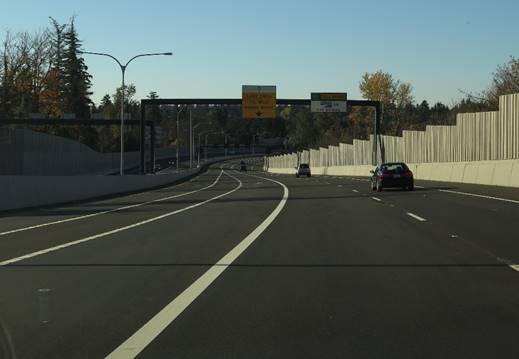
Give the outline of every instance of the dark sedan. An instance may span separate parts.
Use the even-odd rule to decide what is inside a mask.
[[[414,181],[413,174],[405,163],[401,162],[397,162],[393,163],[384,163],[380,165],[373,171],[371,171],[372,175],[371,180],[371,189],[374,190],[381,191],[385,188],[402,188],[403,190],[407,189],[412,191],[414,188]]]

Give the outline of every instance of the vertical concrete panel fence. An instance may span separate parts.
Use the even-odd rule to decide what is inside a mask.
[[[457,181],[464,178],[466,182],[511,185],[519,182],[519,170],[514,163],[518,161],[494,163],[487,162],[519,159],[519,94],[500,96],[499,111],[457,114],[455,126],[426,126],[426,131],[412,131],[404,130],[401,137],[380,135],[377,151],[377,162],[406,161],[420,173],[431,175],[436,167],[441,173],[437,179]],[[375,136],[371,135],[369,140],[354,139],[352,144],[341,143],[337,146],[332,145],[288,155],[273,156],[268,159],[269,168],[293,168],[299,163],[309,163],[312,168],[321,168],[345,166],[367,166],[373,164],[372,151]],[[457,162],[459,166],[448,167]],[[353,169],[344,173],[354,173]]]

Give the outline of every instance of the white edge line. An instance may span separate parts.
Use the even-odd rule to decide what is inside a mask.
[[[496,197],[485,195],[476,194],[464,192],[455,191],[449,190],[444,190],[440,189],[437,191],[448,193],[463,195],[488,199],[496,200],[506,202],[519,204],[519,201],[517,200],[508,199]]]
[[[204,201],[170,212],[146,220],[105,232],[94,235],[74,241],[27,254],[17,257],[5,260],[0,262],[0,266],[6,266],[15,263],[38,256],[46,254],[96,239],[104,237],[130,229],[146,224],[157,221],[170,216],[198,207],[233,193],[242,187],[241,181],[230,175],[224,172],[227,175],[239,181],[238,186],[232,190]]]
[[[423,222],[427,221],[427,220],[421,217],[410,212],[407,212],[406,214],[411,217],[419,221]]]
[[[271,179],[265,178],[282,186],[284,190],[283,197],[276,207],[265,220],[230,251],[179,295],[168,304],[154,316],[149,321],[106,357],[106,359],[127,359],[134,358],[147,346],[168,326],[227,269],[264,231],[276,218],[280,214],[288,199],[289,191],[287,187],[282,183]],[[256,177],[263,178],[258,176],[252,176]]]
[[[181,197],[208,189],[216,185],[220,178],[223,172],[223,169],[213,183],[203,188],[192,191],[148,201],[131,205],[125,206],[81,216],[69,218],[61,220],[50,222],[40,224],[16,229],[10,230],[4,232],[0,232],[0,236],[3,236],[20,232],[64,223],[69,222],[90,218],[119,211],[121,211],[146,205],[159,202]]]

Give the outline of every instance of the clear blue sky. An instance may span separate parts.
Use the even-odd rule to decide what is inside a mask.
[[[517,23],[519,0],[459,0],[411,1],[283,0],[240,1],[228,0],[148,0],[144,1],[116,0],[29,0],[21,1],[1,0],[0,22],[2,29],[33,31],[47,26],[49,15],[64,23],[75,14],[76,24],[85,50],[110,53],[125,60],[141,52],[172,51],[175,56],[138,59],[128,67],[127,81],[136,85],[139,99],[152,90],[158,91],[160,97],[241,97],[241,84],[273,84],[278,86],[278,98],[308,98],[311,91],[347,91],[350,98],[359,98],[358,83],[363,73],[381,69],[413,85],[416,100],[441,101],[449,105],[462,96],[457,90],[480,91],[487,86],[497,65],[506,62],[511,55],[519,56],[519,27]],[[106,93],[112,93],[120,83],[120,74],[109,58],[88,56],[86,60],[93,78],[94,98],[96,102]]]

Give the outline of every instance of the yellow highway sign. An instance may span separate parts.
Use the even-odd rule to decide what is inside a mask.
[[[248,86],[244,85],[242,88],[242,110],[243,118],[252,119],[273,119],[277,117],[276,106],[276,86]]]

